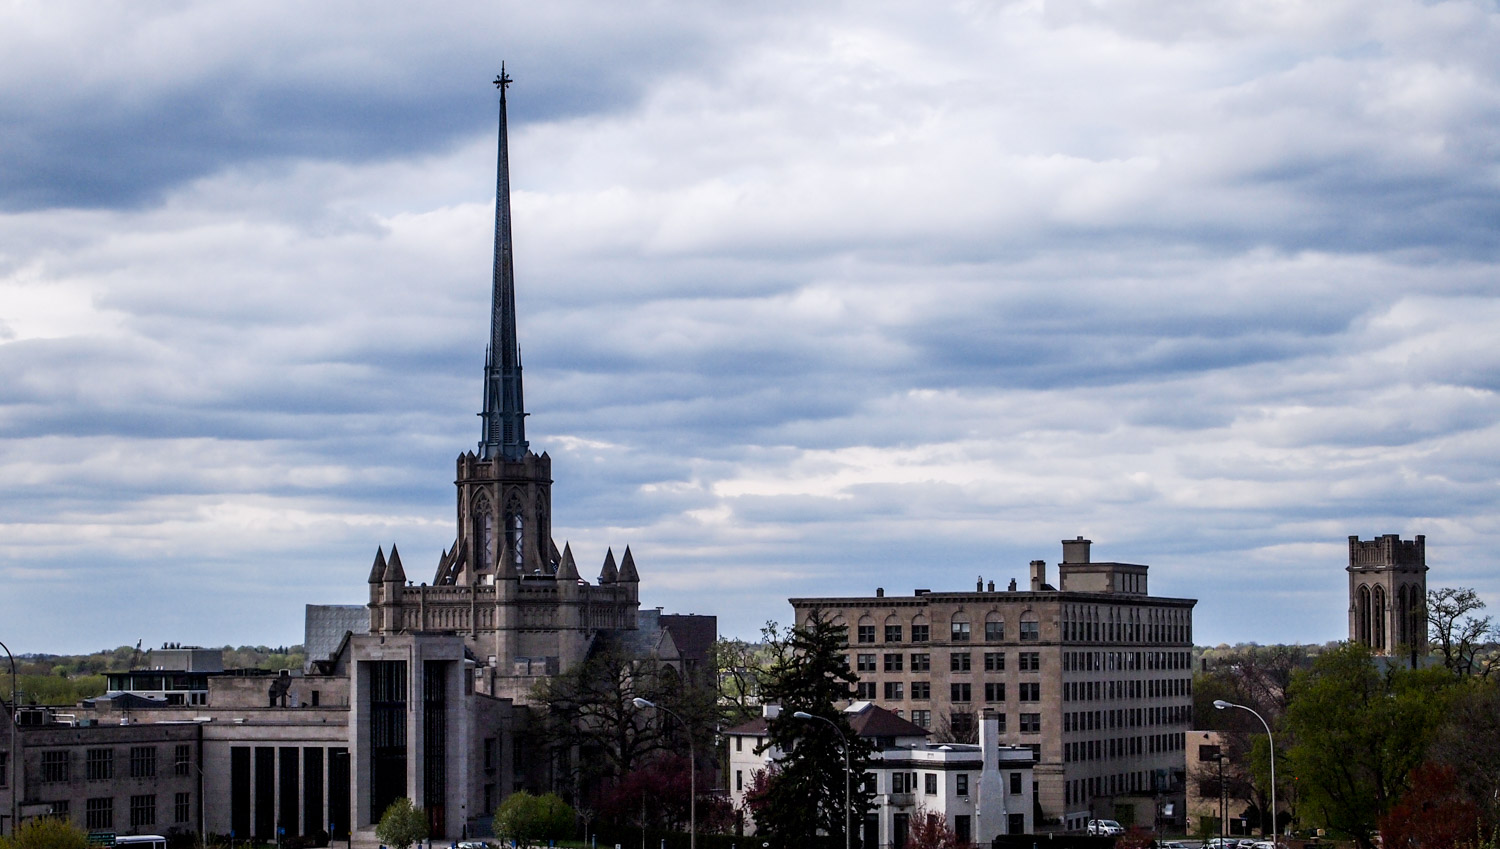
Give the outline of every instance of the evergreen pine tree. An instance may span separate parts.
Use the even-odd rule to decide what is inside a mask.
[[[839,733],[849,748],[851,826],[857,834],[866,814],[873,806],[873,795],[863,781],[872,749],[869,742],[857,737],[841,707],[854,699],[857,677],[848,666],[847,626],[834,625],[822,611],[814,611],[806,624],[791,630],[787,649],[773,668],[761,695],[767,703],[780,703],[782,712],[768,722],[767,744],[784,753],[756,816],[756,828],[772,845],[793,846],[817,845],[816,835],[824,835],[826,845],[840,847],[845,843],[845,754]],[[794,714],[800,711],[824,719],[797,719]]]

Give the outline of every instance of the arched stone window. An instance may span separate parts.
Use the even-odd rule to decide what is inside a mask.
[[[1384,588],[1377,585],[1373,590],[1371,613],[1373,636],[1373,646],[1379,651],[1385,651],[1389,648],[1387,644],[1386,623],[1386,612],[1387,606]]]
[[[1370,612],[1371,602],[1370,589],[1368,585],[1360,585],[1356,591],[1355,614],[1356,641],[1367,646],[1371,645],[1371,633]]]
[[[999,642],[1005,639],[1004,619],[998,611],[991,611],[986,616],[984,630],[984,638],[986,642]]]
[[[971,627],[968,616],[964,613],[960,612],[953,615],[950,622],[950,639],[955,642],[968,642],[970,638]]]
[[[470,514],[471,523],[470,536],[471,545],[470,560],[475,572],[488,572],[493,568],[494,546],[494,515],[489,498],[482,493],[472,502]]]
[[[522,506],[519,496],[513,494],[508,500],[503,523],[506,549],[510,552],[511,560],[516,569],[520,570],[524,565],[524,519]]]
[[[1039,620],[1037,614],[1030,609],[1021,613],[1018,636],[1022,642],[1035,641],[1040,640]]]

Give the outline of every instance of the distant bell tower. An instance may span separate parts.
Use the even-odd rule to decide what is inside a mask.
[[[1428,651],[1426,608],[1426,587],[1425,536],[1417,535],[1413,541],[1401,540],[1398,534],[1387,534],[1368,541],[1361,540],[1356,536],[1349,536],[1349,640],[1369,646],[1375,654],[1387,656],[1424,656]]]

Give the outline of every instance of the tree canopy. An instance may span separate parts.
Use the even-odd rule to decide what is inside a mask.
[[[403,797],[396,800],[386,809],[376,827],[376,836],[384,843],[388,844],[395,849],[407,849],[428,836],[428,819],[424,810],[415,807],[411,800]]]
[[[519,791],[507,797],[497,810],[493,819],[493,830],[496,836],[516,842],[519,846],[527,847],[546,840],[563,840],[573,836],[576,815],[573,809],[560,797],[552,792],[538,797],[525,791]]]
[[[24,821],[10,838],[0,837],[0,849],[87,849],[88,845],[87,834],[64,817],[41,817]]]
[[[1453,676],[1441,669],[1408,670],[1395,664],[1379,669],[1367,647],[1351,642],[1320,656],[1311,669],[1293,676],[1285,722],[1295,741],[1287,753],[1288,777],[1297,784],[1303,814],[1350,837],[1365,849],[1372,847],[1377,824],[1407,786],[1409,773],[1422,761],[1427,745],[1444,719],[1457,685]]]

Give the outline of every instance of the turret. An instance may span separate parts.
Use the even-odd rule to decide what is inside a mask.
[[[618,571],[613,553],[612,548],[608,548],[599,578],[600,585],[616,583],[618,577]]]

